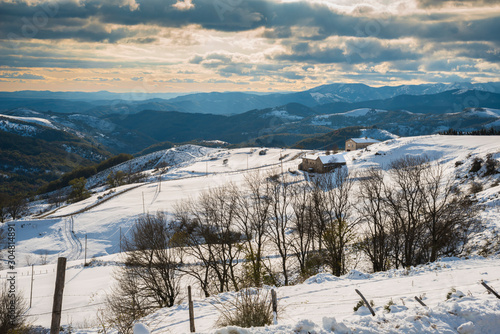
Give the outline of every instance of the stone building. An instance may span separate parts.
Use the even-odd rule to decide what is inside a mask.
[[[343,154],[336,154],[332,155],[307,155],[302,158],[302,162],[300,163],[298,168],[304,171],[316,173],[325,173],[337,168],[341,167],[346,165],[346,161]]]
[[[352,138],[347,140],[345,146],[345,151],[352,151],[365,148],[373,144],[381,142],[378,140],[366,137],[362,138]]]

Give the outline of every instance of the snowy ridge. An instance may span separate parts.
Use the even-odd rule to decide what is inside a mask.
[[[473,109],[468,109],[462,112],[463,116],[468,117],[472,117],[476,116],[479,117],[496,118],[500,118],[500,110],[496,109],[486,108],[475,108]]]
[[[358,117],[370,115],[374,115],[380,113],[384,113],[388,111],[386,110],[377,109],[365,108],[359,108],[361,109],[357,109],[342,113],[336,114],[339,115],[349,117]]]
[[[388,131],[381,129],[362,129],[361,132],[361,137],[367,137],[383,141],[383,140],[394,139],[396,139],[400,137]]]
[[[3,119],[4,115],[0,116],[0,130],[17,134],[28,137],[34,136],[41,131],[37,127],[25,124],[22,124],[10,121],[6,119]]]
[[[361,108],[341,113],[325,114],[312,117],[310,123],[313,125],[320,126],[324,125],[325,126],[331,126],[333,122],[329,120],[329,118],[341,116],[346,117],[350,117],[354,118],[379,114],[388,112],[387,110],[367,108]]]
[[[2,117],[27,123],[32,123],[48,127],[54,129],[59,129],[53,123],[48,120],[43,118],[35,117],[23,117],[6,115],[0,114],[0,117]]]
[[[293,115],[289,114],[287,110],[283,109],[272,108],[274,109],[272,111],[262,115],[261,117],[267,117],[265,118],[274,117],[285,119],[288,120],[300,120],[304,118],[304,117],[296,115]]]

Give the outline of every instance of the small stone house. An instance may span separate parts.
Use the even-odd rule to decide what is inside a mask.
[[[381,142],[378,140],[366,137],[362,138],[352,138],[347,140],[345,146],[345,151],[352,151],[365,148],[373,144]]]
[[[343,154],[335,154],[333,155],[307,155],[302,158],[302,162],[300,163],[298,168],[304,171],[316,173],[326,173],[336,168],[346,165],[346,161]]]

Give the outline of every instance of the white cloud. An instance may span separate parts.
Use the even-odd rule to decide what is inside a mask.
[[[194,8],[194,4],[192,4],[192,0],[177,0],[179,1],[171,6],[179,10],[189,10],[193,8]]]

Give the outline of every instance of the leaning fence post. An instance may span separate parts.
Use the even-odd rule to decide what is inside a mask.
[[[194,313],[194,309],[191,292],[191,286],[188,286],[188,296],[189,312],[190,330],[191,334],[195,332]]]
[[[374,315],[375,317],[375,313],[371,306],[366,299],[358,289],[355,289],[356,293],[361,297],[367,307],[370,311],[373,317]]]
[[[273,324],[276,325],[277,325],[277,299],[276,292],[273,288],[271,291],[272,302],[273,316]]]
[[[500,295],[490,287],[483,281],[481,283],[487,290],[493,294],[499,299],[500,299]]]
[[[422,306],[427,307],[427,305],[418,297],[416,296],[414,297],[416,301],[422,305]]]

